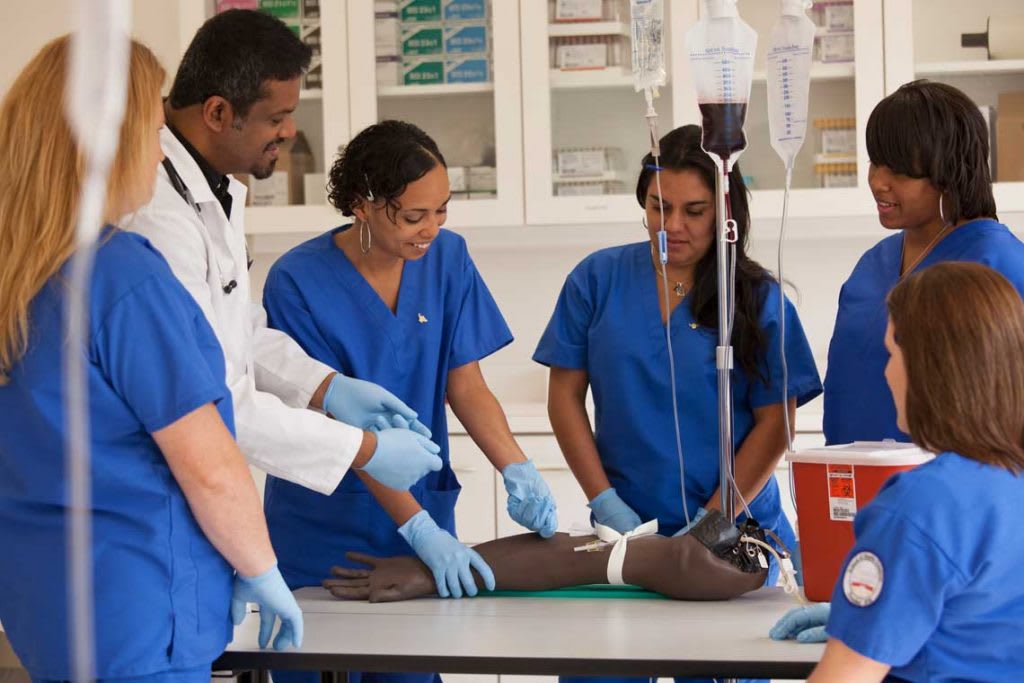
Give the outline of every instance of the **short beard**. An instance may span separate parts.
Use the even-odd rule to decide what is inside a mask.
[[[250,170],[251,176],[256,179],[261,180],[268,178],[274,173],[277,161],[277,159],[275,159],[268,164],[253,166]]]

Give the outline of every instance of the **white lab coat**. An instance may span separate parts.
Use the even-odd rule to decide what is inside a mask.
[[[124,227],[145,236],[165,256],[175,274],[205,313],[223,348],[226,362],[226,380],[232,394],[238,444],[251,464],[269,473],[327,495],[333,492],[348,469],[362,441],[362,431],[307,408],[312,395],[332,368],[308,356],[287,334],[267,328],[265,310],[251,301],[243,218],[247,187],[231,177],[229,191],[233,199],[232,218],[229,222],[197,163],[167,127],[160,131],[162,149],[188,188],[201,213],[197,213],[175,190],[164,167],[160,166],[153,200],[124,222]],[[232,279],[238,284],[229,294],[223,289]]]

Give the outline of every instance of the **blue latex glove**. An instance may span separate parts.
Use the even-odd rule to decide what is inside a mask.
[[[301,647],[303,636],[303,615],[292,594],[285,583],[275,562],[272,568],[255,577],[245,577],[236,574],[230,608],[232,620],[236,626],[245,618],[247,603],[255,603],[259,606],[260,622],[258,641],[261,648],[267,648],[277,618],[281,619],[281,626],[273,643],[274,650],[282,650],[290,646]]]
[[[432,572],[440,597],[445,598],[450,597],[461,598],[464,590],[469,597],[475,596],[478,590],[470,568],[474,568],[483,580],[487,590],[493,591],[495,587],[495,579],[492,571],[480,555],[460,542],[448,532],[440,528],[425,510],[421,510],[400,527],[398,531]]]
[[[548,485],[538,472],[533,462],[528,460],[507,465],[501,472],[505,487],[508,493],[507,510],[510,517],[515,521],[525,527],[540,534],[544,538],[550,538],[557,529],[556,505]]]
[[[407,429],[392,428],[381,430],[376,434],[377,446],[369,461],[361,469],[383,485],[400,490],[406,490],[430,472],[440,471],[443,463],[439,455],[440,447],[421,435]]]
[[[389,420],[394,416],[403,417],[409,424],[409,428],[427,438],[431,437],[430,430],[417,419],[417,413],[390,392],[374,383],[346,376],[339,373],[334,375],[324,396],[323,403],[324,410],[337,420],[362,429],[370,429],[379,416]]]
[[[610,487],[596,496],[588,504],[592,511],[596,522],[609,527],[620,533],[624,533],[633,530],[642,523],[638,515],[626,504],[620,498],[614,488]]]
[[[690,520],[689,524],[685,526],[673,535],[673,537],[684,535],[690,531],[701,519],[707,515],[707,511],[702,505]]]
[[[827,641],[826,625],[830,614],[830,603],[820,603],[791,610],[778,621],[768,633],[773,640],[785,640],[795,638],[800,643],[822,643]]]

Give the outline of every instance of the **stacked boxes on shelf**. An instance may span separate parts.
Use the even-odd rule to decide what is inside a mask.
[[[826,63],[853,62],[855,57],[854,38],[854,15],[853,0],[822,0],[814,2],[812,9],[812,17],[818,27],[818,31],[815,40],[815,56],[818,61]]]
[[[593,70],[627,65],[631,57],[628,38],[612,27],[606,35],[598,32],[591,35],[553,36],[550,40],[550,68],[564,71]],[[553,24],[578,24],[587,22],[613,24],[629,20],[628,5],[621,0],[549,0],[549,21]]]
[[[489,18],[489,0],[376,0],[375,5],[375,36],[378,86],[415,85],[428,85],[446,83],[482,83],[491,81],[491,28]]]
[[[579,147],[556,149],[552,157],[555,196],[568,196],[610,194],[623,192],[623,185],[617,171],[621,157],[620,150],[608,147]]]
[[[820,151],[815,157],[814,171],[818,174],[821,187],[829,188],[840,187],[855,187],[857,183],[857,143],[855,118],[820,118],[814,120],[813,125],[820,133]]]
[[[570,22],[627,21],[630,16],[628,0],[548,0],[548,15],[549,22]]]
[[[448,166],[448,172],[450,189],[453,199],[495,199],[497,192],[497,185],[496,168],[492,165],[480,165],[476,166]]]
[[[302,87],[306,90],[319,90],[322,86],[321,32],[320,21],[320,0],[216,0],[215,11],[219,13],[231,9],[244,9],[257,10],[277,17],[283,21],[312,49],[313,55],[310,66],[303,79]]]

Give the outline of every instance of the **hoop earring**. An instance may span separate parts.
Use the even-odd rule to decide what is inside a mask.
[[[940,219],[944,227],[948,227],[950,224],[946,219],[944,215],[943,206],[944,193],[940,193],[939,202],[939,209]]]
[[[367,221],[362,221],[360,225],[359,232],[360,249],[362,254],[367,254],[370,252],[372,245],[372,234],[370,233]]]

